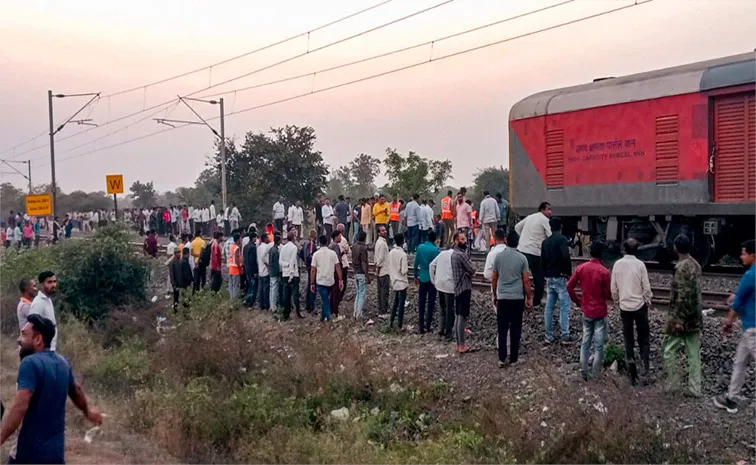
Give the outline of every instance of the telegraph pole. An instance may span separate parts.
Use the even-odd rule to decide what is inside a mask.
[[[53,95],[51,90],[48,90],[49,123],[50,151],[51,163],[51,177],[52,199],[52,204],[53,220],[55,219],[56,211],[56,189],[55,166],[54,139],[55,134],[53,112]]]
[[[224,99],[219,97],[220,115],[220,134],[221,144],[220,148],[221,156],[221,169],[222,199],[224,215],[227,207],[227,198],[226,175],[226,157],[225,134],[224,107]]]
[[[29,194],[32,194],[32,186],[31,167],[31,160],[27,160],[26,163],[27,163],[28,171],[28,180]]]

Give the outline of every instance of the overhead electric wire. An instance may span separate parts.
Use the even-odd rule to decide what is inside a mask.
[[[303,57],[359,37],[364,35],[390,26],[435,9],[441,6],[446,5],[455,0],[446,0],[442,2],[420,10],[341,39],[329,43],[311,50],[308,48],[307,52],[294,55],[278,62],[252,71],[216,84],[212,84],[185,95],[185,97],[192,96],[211,89],[249,76],[258,73]],[[142,109],[103,123],[96,127],[92,127],[74,134],[59,139],[56,141],[61,142],[71,138],[80,136],[88,132],[107,125],[133,117],[142,113],[168,105],[176,101],[172,99]],[[14,157],[41,149],[48,145],[42,145],[14,155]],[[386,3],[387,2],[383,2],[372,7],[353,14],[349,17],[354,17],[354,16]],[[340,20],[336,20],[326,25],[314,29],[319,30],[330,25],[336,24]],[[133,89],[141,89],[146,86],[141,86]],[[345,21],[346,17],[341,19]]]
[[[305,37],[313,33],[337,24],[370,11],[391,2],[393,0],[385,0],[378,3],[358,11],[342,17],[317,27],[306,32],[303,32],[239,55],[190,71],[179,74],[143,85],[120,91],[104,96],[105,97],[112,97],[135,91],[140,90],[146,87],[157,85],[204,71],[209,70],[213,68],[251,55],[300,38]]]
[[[522,38],[564,27],[634,7],[653,2],[655,0],[643,0],[619,7],[532,31],[467,49],[386,71],[350,81],[286,98],[232,112],[224,116],[230,116],[247,112],[283,103],[328,91],[370,80],[414,68],[431,63],[473,52],[505,43]],[[123,141],[104,147],[63,158],[59,161],[69,160],[148,138],[158,134],[190,126],[186,124],[153,132],[136,138]],[[216,116],[207,120],[220,119]]]
[[[506,18],[435,39],[394,50],[369,57],[322,69],[249,86],[216,93],[209,93],[199,96],[201,98],[207,98],[215,96],[233,94],[237,93],[290,81],[296,80],[341,69],[401,53],[437,43],[495,26],[561,6],[574,2],[576,0],[563,0],[561,2]]]

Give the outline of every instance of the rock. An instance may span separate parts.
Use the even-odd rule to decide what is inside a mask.
[[[438,354],[434,357],[437,359],[443,359],[448,357],[449,356],[448,352],[447,354]]]
[[[545,428],[546,426],[547,428],[547,425],[545,421],[542,421],[540,424],[540,426]]]
[[[463,401],[468,402],[471,400],[471,396],[467,395],[469,396],[465,396],[463,399]]]
[[[389,389],[391,393],[396,394],[404,391],[404,387],[403,389],[399,384],[395,383],[392,383],[389,388]]]
[[[711,316],[715,314],[716,312],[716,310],[712,308],[709,308],[704,310],[703,309],[702,314],[705,316]]]
[[[375,416],[379,414],[380,412],[380,408],[378,407],[374,407],[374,408],[370,410],[370,415]]]
[[[334,410],[333,409],[330,413],[331,418],[333,418],[340,421],[344,421],[348,419],[349,417],[349,409],[346,407],[342,407],[342,408]]]
[[[611,365],[610,368],[610,370],[616,373],[617,371],[618,373],[618,361],[615,360]]]

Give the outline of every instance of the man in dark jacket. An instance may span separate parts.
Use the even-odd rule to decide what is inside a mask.
[[[554,342],[553,329],[553,315],[558,299],[560,307],[560,313],[559,317],[561,330],[561,339],[563,344],[571,344],[579,341],[577,337],[569,334],[569,322],[571,306],[571,300],[567,288],[567,282],[572,273],[568,239],[562,235],[562,221],[558,218],[550,218],[549,225],[553,234],[542,242],[541,259],[541,264],[545,275],[548,293],[544,312],[545,330],[545,341],[550,344]]]
[[[257,260],[257,244],[256,246],[257,234],[253,231],[248,232],[249,242],[244,248],[243,253],[243,266],[247,281],[247,292],[244,301],[245,305],[249,307],[253,307],[257,297],[258,280],[259,270]]]
[[[189,248],[183,248],[183,257],[182,259],[178,247],[174,252],[174,256],[169,271],[171,284],[173,289],[173,306],[175,312],[177,310],[181,292],[181,290],[186,290],[193,281],[193,274],[188,260],[190,255]]]
[[[306,311],[311,314],[314,310],[315,294],[311,289],[312,282],[311,281],[311,274],[309,271],[312,265],[312,256],[318,250],[317,237],[317,231],[313,228],[309,233],[309,241],[305,243],[299,252],[301,260],[305,265],[305,269],[308,270],[307,275],[307,280]]]

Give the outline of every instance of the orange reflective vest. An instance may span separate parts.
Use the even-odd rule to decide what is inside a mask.
[[[478,224],[477,217],[477,211],[473,211],[472,214],[472,218],[473,228],[477,228]]]
[[[400,216],[399,212],[400,208],[400,203],[397,201],[390,203],[390,221],[399,221]]]
[[[446,195],[441,202],[441,220],[448,220],[452,219],[452,198]]]
[[[236,258],[235,254],[239,247],[238,245],[233,244],[229,247],[228,260],[228,265],[229,275],[240,275],[241,271],[240,264],[236,263]]]

